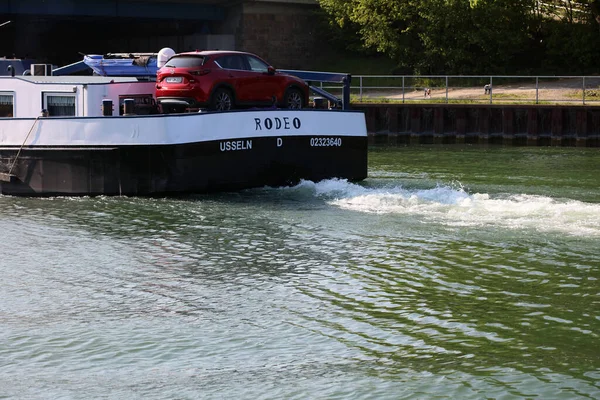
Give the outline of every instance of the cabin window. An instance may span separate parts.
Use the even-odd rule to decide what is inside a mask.
[[[76,116],[75,101],[75,95],[57,94],[44,94],[44,100],[45,105],[43,108],[47,109],[49,116]]]
[[[14,95],[11,93],[0,93],[0,117],[6,118],[10,118],[14,116]]]

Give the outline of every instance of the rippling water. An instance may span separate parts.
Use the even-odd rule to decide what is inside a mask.
[[[343,181],[305,182],[290,188],[266,188],[241,192],[167,199],[113,198],[62,198],[36,199],[0,197],[0,229],[2,233],[0,303],[0,398],[158,398],[335,399],[493,398],[600,399],[600,149],[437,147],[371,148],[369,179],[357,185]]]

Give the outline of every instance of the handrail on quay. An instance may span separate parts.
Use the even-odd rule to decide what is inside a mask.
[[[364,102],[383,101],[388,102],[469,103],[505,104],[510,103],[560,104],[600,105],[600,76],[562,76],[496,75],[353,75],[350,89],[353,101]],[[322,89],[327,89],[331,92],[339,88],[334,86],[321,86]]]

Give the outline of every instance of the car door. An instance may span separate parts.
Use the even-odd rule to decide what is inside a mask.
[[[277,96],[277,93],[283,91],[279,87],[280,84],[277,75],[273,74],[269,74],[269,65],[259,58],[252,55],[244,55],[245,58],[253,78],[248,88],[252,93],[258,103],[269,105],[273,103],[273,96]]]
[[[243,104],[251,103],[254,99],[254,95],[250,89],[254,76],[249,69],[243,56],[239,54],[230,54],[221,57],[216,61],[223,70],[225,76],[224,81],[230,85],[234,89],[235,93],[236,102]]]

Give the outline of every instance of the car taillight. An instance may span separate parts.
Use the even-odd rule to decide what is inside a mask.
[[[209,69],[204,69],[202,70],[197,70],[189,72],[193,75],[200,76],[206,75],[212,71]]]

